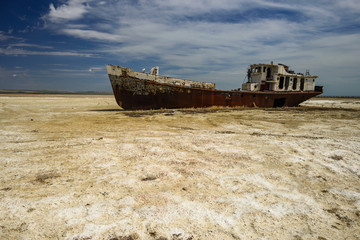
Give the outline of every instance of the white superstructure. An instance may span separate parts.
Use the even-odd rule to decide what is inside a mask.
[[[304,74],[300,73],[296,73],[290,70],[289,67],[283,64],[274,64],[256,64],[250,65],[250,68],[248,70],[248,81],[242,85],[242,90],[249,91],[315,91],[315,79],[318,77],[309,75],[308,71]]]

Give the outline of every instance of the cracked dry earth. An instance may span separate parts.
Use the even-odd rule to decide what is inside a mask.
[[[101,239],[112,240],[129,239],[305,239],[360,239],[360,99],[315,98],[304,103],[301,107],[269,109],[253,108],[223,108],[135,111],[124,111],[117,106],[112,96],[44,95],[0,95],[0,239],[65,239],[78,240]]]

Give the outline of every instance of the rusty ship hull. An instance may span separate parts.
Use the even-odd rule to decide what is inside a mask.
[[[286,106],[290,107],[297,106],[301,103],[309,99],[322,93],[322,88],[317,88],[316,91],[297,92],[271,91],[228,91],[195,87],[192,87],[163,83],[145,79],[140,79],[129,74],[125,71],[122,71],[121,74],[112,74],[108,71],[112,87],[117,104],[122,108],[128,110],[139,110],[169,108],[201,108],[215,106],[221,106],[236,107],[240,106],[249,107],[281,107]]]

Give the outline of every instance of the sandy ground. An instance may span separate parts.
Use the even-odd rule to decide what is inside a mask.
[[[78,240],[101,239],[118,240],[129,239],[303,239],[360,239],[360,99],[311,99],[298,108],[260,109],[238,108],[234,109],[224,108],[141,111],[122,111],[110,96],[0,95],[0,239],[67,239]]]

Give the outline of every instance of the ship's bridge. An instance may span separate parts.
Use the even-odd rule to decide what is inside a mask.
[[[318,76],[311,76],[308,71],[304,74],[300,73],[296,73],[287,66],[283,64],[254,64],[249,66],[247,75],[248,81],[242,85],[242,90],[249,91],[315,91],[315,80]]]

